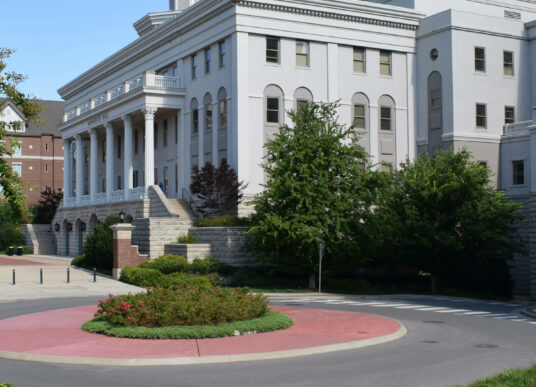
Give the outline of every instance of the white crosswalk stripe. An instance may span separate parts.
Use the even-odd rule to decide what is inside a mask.
[[[455,313],[466,312],[469,310],[465,309],[450,309],[446,310],[438,310],[435,312],[440,313]]]

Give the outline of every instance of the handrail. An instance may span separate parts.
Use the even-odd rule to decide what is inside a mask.
[[[54,244],[56,248],[56,254],[58,250],[57,239],[55,233],[53,229],[53,225],[51,224],[49,229],[48,231],[51,235],[52,233],[52,238],[54,242]]]
[[[186,199],[186,201],[190,207],[196,217],[200,217],[200,210],[195,201],[190,193],[186,188],[182,188],[182,195],[183,199]]]

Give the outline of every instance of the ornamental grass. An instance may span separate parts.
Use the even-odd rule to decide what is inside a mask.
[[[268,301],[265,296],[258,294],[252,294],[248,288],[238,288],[200,287],[187,285],[182,287],[163,288],[159,287],[150,289],[145,293],[133,295],[110,296],[107,300],[100,300],[96,317],[100,317],[112,324],[134,327],[192,326],[196,325],[215,326],[232,322],[254,319],[265,315],[268,311]]]

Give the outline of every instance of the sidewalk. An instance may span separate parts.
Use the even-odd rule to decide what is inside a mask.
[[[63,298],[93,296],[106,296],[111,293],[116,294],[139,293],[144,289],[117,281],[103,275],[97,274],[95,283],[92,271],[82,269],[70,266],[70,257],[25,255],[21,257],[17,256],[0,256],[0,302],[48,298]],[[15,285],[13,285],[13,270],[15,270]],[[67,280],[67,271],[69,271],[69,284]]]

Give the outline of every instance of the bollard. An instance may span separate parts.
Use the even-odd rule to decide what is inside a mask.
[[[70,283],[70,269],[71,268],[67,267],[67,283]]]
[[[22,256],[23,254],[23,250],[22,246],[18,246],[17,250],[17,254],[18,256]]]
[[[44,269],[40,268],[40,284],[43,284],[43,270]]]
[[[15,269],[13,269],[12,272],[12,285],[15,285],[16,283],[16,278]]]
[[[13,256],[14,254],[14,250],[13,246],[9,246],[8,251],[8,256]]]
[[[93,282],[96,282],[96,277],[97,273],[96,268],[95,266],[93,269]]]

